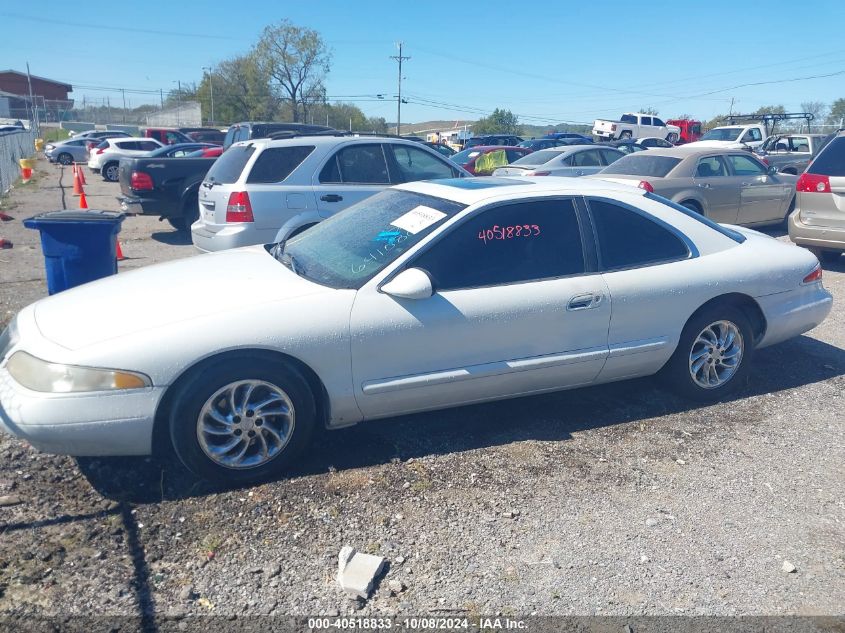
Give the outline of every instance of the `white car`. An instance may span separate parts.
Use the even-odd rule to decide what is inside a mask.
[[[408,183],[376,194],[278,246],[254,246],[184,259],[123,273],[48,297],[21,310],[0,339],[0,427],[44,451],[72,455],[143,455],[171,451],[198,476],[232,484],[260,479],[284,468],[307,446],[315,427],[339,428],[370,419],[596,384],[659,373],[682,394],[705,401],[720,399],[744,383],[754,351],[808,331],[827,317],[833,300],[822,284],[819,261],[808,251],[750,230],[724,227],[642,189],[605,182],[562,178],[484,178]]]
[[[766,128],[761,124],[737,125],[716,127],[709,130],[698,140],[684,145],[688,147],[699,148],[744,149],[761,147],[767,136]]]
[[[119,163],[121,158],[128,157],[142,157],[155,150],[165,146],[160,141],[151,138],[130,137],[126,138],[111,138],[105,139],[95,148],[89,151],[88,167],[95,173],[102,173],[104,179],[111,182],[117,182],[119,177]]]
[[[492,176],[543,176],[574,177],[593,174],[597,173],[620,158],[624,157],[625,153],[615,148],[590,144],[588,145],[574,145],[550,148],[532,152],[505,166],[497,168],[492,172]]]
[[[387,136],[336,133],[328,135],[291,135],[276,139],[259,139],[234,143],[212,165],[198,190],[199,218],[191,227],[193,245],[203,253],[244,246],[279,242],[390,186],[411,181],[472,176],[467,171],[442,155],[419,142]]]

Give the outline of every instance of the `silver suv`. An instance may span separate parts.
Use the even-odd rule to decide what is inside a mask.
[[[199,218],[191,227],[193,243],[198,250],[208,252],[249,245],[278,242],[392,185],[412,181],[472,176],[456,164],[420,143],[387,136],[338,135],[305,135],[281,139],[260,139],[233,144],[216,160],[199,188]]]
[[[797,189],[795,211],[790,215],[788,223],[789,238],[795,243],[812,250],[821,261],[835,261],[845,250],[845,131],[840,131],[821,151],[798,180],[796,185]]]

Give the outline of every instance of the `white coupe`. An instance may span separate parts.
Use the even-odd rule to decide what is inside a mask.
[[[819,263],[810,252],[750,230],[721,226],[644,190],[607,182],[547,177],[464,179],[408,183],[374,195],[282,244],[224,251],[123,273],[41,300],[21,311],[0,338],[0,427],[44,451],[81,456],[173,453],[199,477],[238,484],[266,477],[284,468],[305,447],[315,427],[340,428],[364,420],[626,379],[660,372],[682,394],[704,400],[720,399],[743,382],[754,350],[803,333],[821,323],[831,309],[832,298],[822,285]]]

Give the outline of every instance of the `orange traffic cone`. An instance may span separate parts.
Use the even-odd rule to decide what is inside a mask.
[[[117,261],[123,261],[125,258],[122,252],[122,251],[119,240],[116,240],[116,257]]]
[[[79,204],[79,209],[89,209],[86,198],[84,191],[81,191],[80,195]]]
[[[81,184],[83,185],[87,185],[86,179],[84,174],[84,170],[82,166],[77,166],[77,172],[79,175]]]
[[[73,181],[73,195],[78,196],[84,194],[79,176],[78,171],[74,170]]]

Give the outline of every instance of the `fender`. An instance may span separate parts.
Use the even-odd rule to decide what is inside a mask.
[[[685,189],[678,192],[671,197],[671,200],[679,204],[684,201],[689,200],[695,201],[699,205],[702,210],[702,213],[707,217],[709,217],[709,205],[706,199],[695,189]]]
[[[297,229],[305,225],[318,223],[324,219],[319,214],[317,209],[303,209],[302,212],[288,219],[280,228],[275,237],[274,244],[284,240]]]

